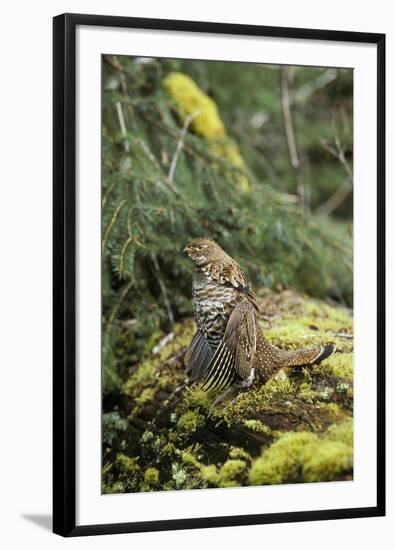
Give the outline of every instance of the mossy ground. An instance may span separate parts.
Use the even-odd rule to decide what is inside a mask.
[[[104,493],[148,491],[341,480],[352,479],[353,445],[352,427],[353,393],[352,316],[349,310],[306,297],[291,291],[274,292],[264,289],[257,295],[264,318],[262,324],[267,338],[278,347],[288,349],[332,342],[337,346],[337,353],[317,366],[282,370],[264,385],[257,383],[251,388],[213,407],[211,398],[198,387],[185,388],[185,367],[183,357],[194,331],[194,323],[190,319],[176,325],[172,336],[159,335],[151,341],[142,361],[133,367],[120,395],[106,401],[103,423],[103,468],[102,489]]]

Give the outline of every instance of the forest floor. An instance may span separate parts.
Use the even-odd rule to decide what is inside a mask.
[[[194,320],[188,319],[176,324],[171,334],[158,336],[141,363],[132,367],[121,392],[106,399],[103,420],[103,468],[102,493],[114,493],[307,482],[342,480],[351,480],[353,475],[353,329],[351,310],[308,297],[289,290],[275,292],[264,289],[258,293],[259,308],[264,316],[260,322],[270,343],[284,349],[302,348],[324,343],[336,343],[337,352],[319,365],[308,367],[281,370],[264,385],[257,382],[247,390],[240,390],[237,396],[212,406],[212,399],[197,386],[184,387],[185,377],[184,355],[195,330]]]

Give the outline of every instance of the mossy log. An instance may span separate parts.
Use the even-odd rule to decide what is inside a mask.
[[[291,291],[274,292],[264,289],[258,295],[263,327],[267,338],[276,346],[286,349],[312,346],[321,343],[336,343],[337,353],[319,365],[280,371],[263,386],[258,382],[249,388],[212,407],[212,399],[197,386],[186,387],[184,355],[195,329],[192,318],[176,324],[172,335],[159,335],[142,362],[133,367],[120,395],[106,396],[103,423],[103,493],[110,493],[324,481],[353,479],[353,455],[352,415],[353,407],[353,360],[352,315],[350,310],[306,297]]]

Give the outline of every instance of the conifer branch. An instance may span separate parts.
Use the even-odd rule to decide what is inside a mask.
[[[118,216],[120,211],[125,204],[127,199],[123,199],[118,205],[114,211],[113,215],[110,222],[104,232],[104,234],[102,242],[102,252],[104,252],[107,240],[112,229]]]

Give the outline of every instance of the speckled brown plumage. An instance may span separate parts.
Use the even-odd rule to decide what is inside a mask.
[[[236,382],[247,388],[253,381],[255,371],[264,382],[281,367],[304,365],[318,363],[335,351],[335,346],[329,345],[292,351],[281,350],[270,344],[265,337],[258,321],[259,312],[255,296],[248,283],[244,273],[237,262],[222,250],[215,242],[205,238],[198,238],[185,247],[184,251],[195,264],[193,276],[193,305],[198,329],[186,354],[187,371],[190,382],[201,381],[205,390],[224,390]]]

